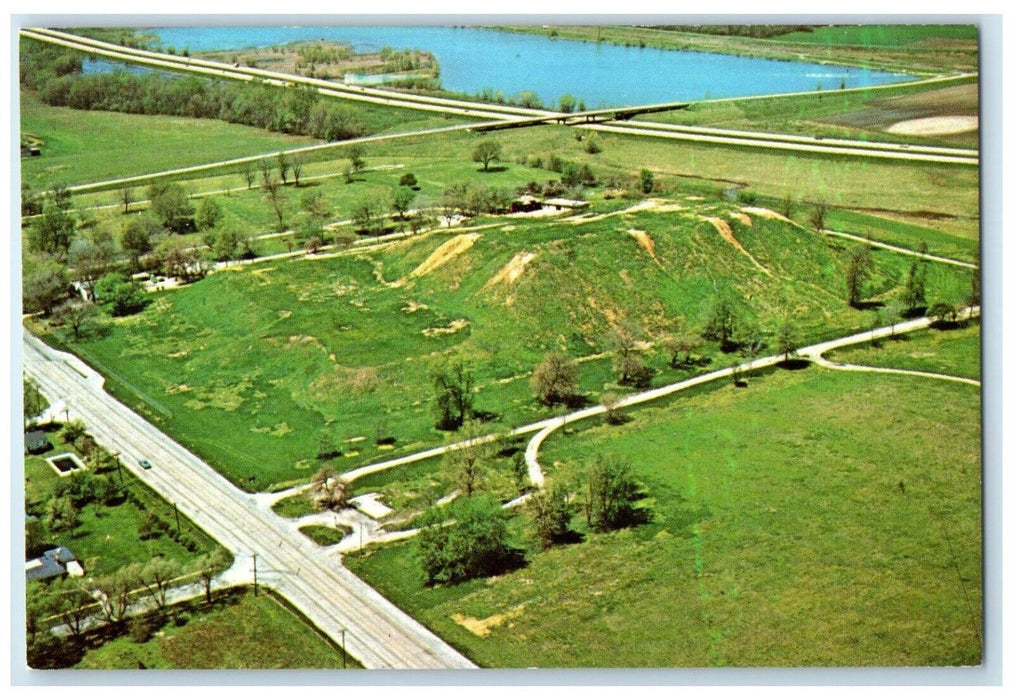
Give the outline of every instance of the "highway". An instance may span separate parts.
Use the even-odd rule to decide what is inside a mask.
[[[583,123],[580,118],[597,118],[611,111],[623,115],[645,111],[658,111],[659,105],[624,107],[613,110],[593,110],[571,113],[404,93],[385,89],[356,86],[272,71],[121,46],[50,29],[33,28],[20,30],[20,35],[112,59],[176,71],[186,71],[207,76],[245,81],[259,81],[284,87],[309,87],[322,95],[395,107],[430,111],[490,120],[484,124],[470,125],[477,130],[530,126],[556,121],[578,128],[623,134],[731,146],[842,156],[978,166],[978,154],[976,150],[881,142],[872,142],[703,127],[697,127],[632,120],[619,123]],[[945,82],[965,76],[926,79],[925,83]],[[672,109],[687,107],[687,103],[672,103]]]
[[[258,581],[276,590],[338,644],[345,629],[346,649],[368,669],[456,669],[475,668],[474,664],[348,571],[335,556],[322,556],[315,545],[291,525],[219,475],[212,468],[103,390],[103,378],[71,355],[51,349],[25,330],[23,340],[25,373],[36,380],[42,393],[53,403],[64,402],[70,419],[80,418],[97,441],[119,456],[124,466],[166,498],[237,557],[257,557]],[[141,469],[137,462],[144,457],[154,465],[150,470]]]

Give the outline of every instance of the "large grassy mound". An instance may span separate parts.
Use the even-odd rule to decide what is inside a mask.
[[[321,434],[328,433],[342,446],[341,470],[391,454],[373,443],[380,437],[396,437],[395,453],[438,444],[445,438],[432,428],[430,367],[452,353],[465,358],[476,371],[476,407],[497,417],[490,430],[523,424],[548,415],[530,398],[529,373],[546,352],[556,350],[581,358],[581,387],[592,401],[612,382],[608,357],[600,357],[603,336],[621,319],[643,326],[643,340],[650,344],[681,321],[689,329],[702,327],[713,299],[721,294],[771,337],[785,317],[794,320],[806,341],[839,335],[874,323],[873,311],[859,312],[845,305],[844,272],[848,248],[789,222],[741,211],[723,203],[685,202],[679,211],[644,210],[574,221],[497,220],[484,229],[438,231],[384,247],[313,260],[276,261],[217,273],[191,287],[159,294],[147,311],[112,323],[108,334],[77,343],[74,349],[110,379],[109,386],[206,458],[232,480],[254,490],[302,476],[318,466],[315,457]],[[880,299],[899,293],[910,259],[878,251],[868,294]],[[959,302],[969,287],[966,273],[938,265],[929,269],[929,298]],[[686,376],[670,368],[659,344],[645,346],[656,385]],[[733,362],[712,347],[703,350],[717,364]]]

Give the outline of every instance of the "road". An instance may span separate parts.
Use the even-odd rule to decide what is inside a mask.
[[[121,46],[50,29],[27,28],[20,31],[21,35],[112,59],[177,71],[185,71],[208,76],[248,81],[258,80],[283,87],[309,87],[322,95],[396,107],[423,110],[498,121],[504,124],[529,122],[534,126],[545,119],[572,120],[580,116],[598,114],[599,110],[571,113],[404,93],[385,89],[354,86],[295,75],[189,57],[179,56]],[[970,165],[978,166],[977,150],[822,138],[787,134],[765,133],[706,127],[697,127],[641,121],[624,121],[620,123],[572,124],[580,128],[623,134],[744,147],[884,159]],[[948,76],[920,82],[937,82],[955,79]]]
[[[472,669],[475,665],[348,571],[336,556],[321,556],[318,548],[284,520],[227,481],[212,468],[103,390],[103,378],[74,357],[50,348],[24,330],[24,368],[51,402],[63,401],[70,418],[82,419],[95,439],[116,454],[135,475],[173,503],[207,533],[240,558],[257,556],[258,580],[281,594],[338,644],[345,629],[347,651],[367,668],[394,669]],[[147,471],[137,466],[139,458],[148,458],[155,467]]]

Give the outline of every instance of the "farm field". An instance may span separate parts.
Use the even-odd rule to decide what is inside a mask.
[[[452,357],[467,359],[475,371],[475,407],[494,418],[488,429],[502,431],[549,415],[532,400],[529,373],[546,352],[557,349],[583,358],[599,353],[611,320],[625,317],[643,327],[645,341],[656,341],[679,324],[699,328],[717,294],[727,295],[750,321],[770,333],[789,315],[809,342],[868,326],[873,315],[846,306],[842,272],[849,247],[778,219],[746,214],[721,201],[684,211],[638,211],[586,221],[531,222],[502,220],[486,228],[425,234],[369,251],[350,251],[319,259],[282,260],[222,271],[188,287],[155,295],[153,303],[138,315],[108,321],[102,334],[67,344],[107,377],[110,389],[197,451],[236,484],[253,491],[309,476],[320,439],[329,435],[341,448],[340,472],[391,454],[380,449],[380,438],[395,437],[395,455],[439,444],[446,438],[433,428],[431,369]],[[885,298],[898,293],[910,263],[901,256],[878,250],[868,297]],[[969,290],[969,273],[938,265],[929,267],[929,297],[959,303]],[[581,367],[580,389],[593,401],[610,386],[608,359]],[[672,370],[658,345],[646,353],[658,384],[684,377],[687,370]],[[710,349],[715,366],[733,362]]]
[[[622,455],[632,462],[635,476],[644,484],[653,512],[649,523],[538,552],[524,515],[513,518],[514,538],[529,546],[526,567],[492,579],[426,588],[410,543],[389,546],[345,559],[350,568],[480,664],[493,667],[891,666],[976,664],[980,654],[980,456],[978,452],[978,393],[971,386],[901,377],[810,369],[753,376],[745,390],[723,383],[631,413],[632,421],[618,428],[586,420],[549,439],[540,457],[550,480],[579,491],[584,466],[598,453]],[[931,438],[943,431],[949,436],[944,446]]]
[[[210,608],[201,601],[175,606],[169,621],[146,642],[138,642],[125,635],[87,650],[74,669],[135,670],[141,664],[148,669],[210,670],[299,669],[342,669],[341,649],[336,649],[271,594],[253,595],[252,591],[240,589],[220,594]],[[348,668],[360,668],[355,660],[347,658]]]

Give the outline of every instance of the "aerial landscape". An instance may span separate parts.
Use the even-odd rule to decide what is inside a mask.
[[[983,660],[983,588],[979,107],[979,33],[976,25],[890,25],[144,26],[21,27],[19,38],[20,191],[23,337],[12,340],[23,366],[23,509],[25,557],[23,666],[29,669],[324,669],[977,667]]]

